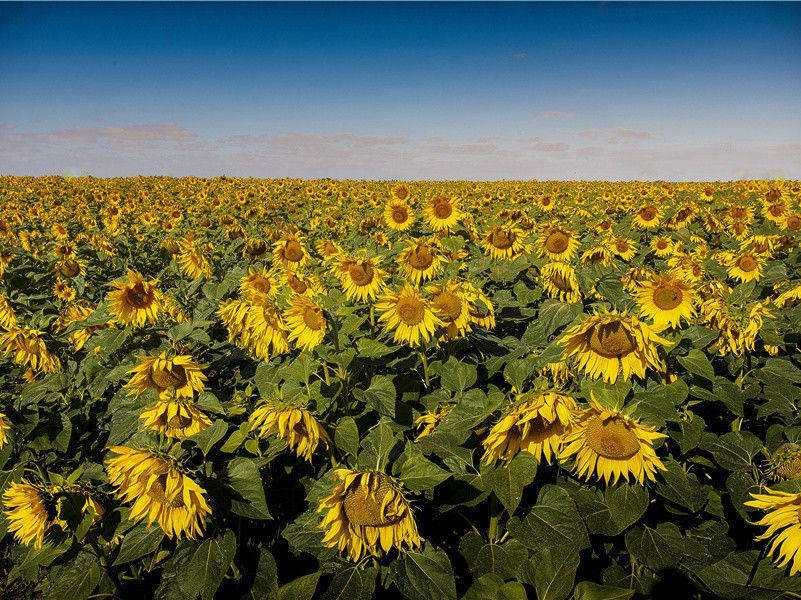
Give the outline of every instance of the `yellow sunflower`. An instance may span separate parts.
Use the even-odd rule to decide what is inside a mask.
[[[671,254],[674,246],[672,241],[669,237],[663,236],[658,236],[653,238],[650,244],[651,249],[657,257],[663,258]]]
[[[457,199],[446,194],[442,194],[434,197],[428,201],[424,210],[424,214],[429,225],[436,231],[440,231],[449,229],[455,226],[462,217],[462,212],[459,206]]]
[[[468,311],[471,323],[488,330],[493,329],[496,323],[495,318],[495,309],[489,297],[481,290],[468,282],[464,282],[462,288],[469,305]]]
[[[7,330],[14,329],[17,325],[18,321],[15,312],[8,299],[0,293],[0,327]]]
[[[66,302],[72,301],[76,296],[76,292],[68,283],[63,280],[59,278],[53,286],[52,290],[54,295],[62,300]]]
[[[472,329],[472,322],[470,316],[470,303],[460,282],[451,281],[442,285],[430,286],[426,289],[430,297],[431,307],[434,313],[442,322],[448,339],[455,339],[463,336]]]
[[[550,262],[542,268],[539,277],[539,281],[545,290],[549,297],[558,299],[563,302],[572,303],[580,301],[582,297],[579,288],[578,280],[574,269],[570,264],[561,262]]]
[[[392,229],[399,231],[404,231],[410,228],[414,222],[414,215],[407,203],[400,200],[394,200],[387,203],[382,214],[385,224]]]
[[[397,263],[401,274],[413,284],[418,285],[422,282],[432,280],[442,269],[443,260],[438,250],[434,244],[419,239],[408,239],[406,247],[397,258]]]
[[[667,470],[656,454],[653,445],[654,441],[667,436],[642,425],[618,411],[605,409],[592,398],[589,407],[573,425],[573,430],[565,436],[559,459],[563,461],[575,456],[573,471],[580,477],[587,480],[594,476],[601,478],[606,483],[615,483],[621,478],[627,481],[632,477],[638,484],[643,484],[646,479],[653,481],[658,470]]]
[[[12,533],[18,542],[37,548],[41,548],[50,520],[50,515],[54,512],[49,510],[42,490],[22,479],[20,483],[11,482],[3,495],[4,513],[8,523],[8,531]]]
[[[656,204],[648,204],[638,209],[633,220],[633,226],[640,229],[653,229],[659,226],[661,215],[661,210]]]
[[[658,275],[652,279],[643,283],[636,293],[637,302],[640,308],[640,315],[651,319],[655,328],[660,329],[666,326],[677,327],[682,319],[689,322],[694,313],[694,305],[697,300],[695,293],[691,286],[669,274],[664,275]]]
[[[778,308],[785,308],[789,306],[792,306],[801,301],[801,282],[794,282],[796,283],[779,294],[773,302]]]
[[[326,512],[319,526],[326,531],[322,542],[329,547],[335,547],[351,561],[357,562],[365,555],[377,555],[388,552],[393,548],[400,550],[405,548],[413,549],[422,545],[423,541],[418,532],[411,508],[400,487],[385,474],[374,471],[355,471],[347,469],[335,469],[334,474],[340,481],[328,497],[320,501],[318,512]]]
[[[776,491],[766,488],[764,494],[751,493],[752,500],[746,501],[745,505],[763,510],[767,514],[755,524],[767,527],[765,532],[756,538],[757,542],[771,538],[767,553],[775,556],[775,564],[781,568],[790,565],[790,576],[801,572],[801,519],[801,494]]]
[[[251,302],[259,302],[268,298],[272,298],[277,294],[278,290],[276,283],[271,274],[264,268],[259,269],[251,268],[248,274],[241,278],[239,288],[241,295]]]
[[[340,259],[336,269],[347,299],[365,302],[375,299],[377,295],[384,287],[385,272],[378,268],[378,258],[360,258],[346,257]]]
[[[149,525],[156,521],[168,537],[194,539],[203,533],[206,518],[212,512],[205,498],[205,490],[186,474],[172,461],[147,451],[141,451],[121,446],[116,446],[109,449],[115,455],[106,459],[106,469],[109,481],[116,488],[116,495],[124,502],[134,502],[128,519],[135,522],[147,519]]]
[[[525,233],[519,227],[509,226],[497,226],[490,229],[481,241],[481,245],[486,254],[497,260],[513,260],[529,250],[528,246],[525,242]]]
[[[289,234],[284,236],[273,245],[273,265],[275,266],[293,270],[306,265],[309,263],[309,255],[305,247],[301,238],[293,234]]]
[[[761,277],[764,263],[764,258],[760,255],[753,253],[748,252],[738,255],[732,256],[728,262],[728,272],[729,276],[742,282],[757,280]]]
[[[432,433],[445,419],[452,411],[455,405],[453,404],[438,405],[434,412],[424,414],[417,418],[415,422],[415,427],[420,431],[414,440],[416,442]]]
[[[663,371],[663,363],[659,357],[657,344],[666,345],[668,341],[660,337],[645,323],[632,316],[612,312],[590,316],[581,323],[566,331],[562,340],[564,360],[575,357],[578,367],[592,378],[601,378],[610,383],[614,383],[620,376],[627,380],[634,375],[644,379],[647,368]]]
[[[163,308],[162,295],[156,287],[157,280],[145,281],[140,273],[128,269],[127,274],[127,280],[117,281],[112,284],[115,289],[107,294],[106,298],[116,321],[124,325],[131,325],[137,327],[141,327],[148,323],[155,322]]]
[[[212,274],[212,267],[191,235],[186,237],[179,241],[180,250],[177,256],[178,263],[180,268],[183,273],[194,280],[202,277],[209,278]]]
[[[261,405],[257,407],[249,417],[250,430],[257,432],[258,437],[263,438],[273,435],[285,440],[290,449],[299,457],[311,462],[313,454],[321,441],[327,447],[330,443],[330,439],[320,423],[312,412],[303,407],[274,400],[265,400]]]
[[[556,261],[569,261],[574,255],[578,247],[579,243],[573,231],[567,228],[552,224],[548,224],[541,228],[540,235],[536,242],[537,249],[540,256],[546,256],[550,259]]]
[[[171,356],[165,351],[156,356],[140,356],[138,365],[127,372],[133,374],[125,387],[129,388],[129,395],[138,396],[148,389],[153,389],[162,397],[166,397],[168,390],[174,390],[175,398],[192,398],[195,392],[200,393],[205,390],[204,381],[208,378],[201,372],[205,367],[197,363],[188,355],[177,355]]]
[[[382,297],[376,305],[376,309],[381,313],[378,321],[385,324],[385,331],[394,331],[394,342],[406,342],[411,346],[416,346],[430,340],[437,328],[443,325],[442,320],[434,314],[429,301],[423,297],[419,289],[406,283],[398,290],[389,293]]]
[[[58,372],[61,368],[60,360],[48,350],[41,336],[43,332],[22,327],[24,328],[15,328],[0,334],[0,348],[6,356],[12,356],[13,361],[22,366],[27,366],[32,371],[40,371],[46,373]]]
[[[637,250],[635,242],[629,239],[622,237],[617,237],[609,240],[609,246],[614,254],[623,260],[628,261],[636,255]]]
[[[6,420],[6,416],[0,411],[0,449],[5,446],[8,442],[8,431],[10,431],[10,425]]]
[[[610,248],[603,244],[599,244],[590,247],[581,254],[581,261],[583,265],[598,264],[603,266],[607,266],[611,264],[613,258],[613,254]]]
[[[316,275],[312,274],[305,275],[298,272],[286,271],[281,275],[281,282],[291,290],[293,294],[301,295],[313,298],[324,293],[324,289]]]
[[[152,406],[144,410],[140,416],[144,423],[145,428],[157,432],[170,438],[183,439],[191,436],[204,430],[211,425],[211,421],[206,414],[195,406],[193,398],[181,398],[170,395],[165,399],[159,400]]]
[[[288,330],[278,310],[272,303],[266,303],[260,304],[253,304],[248,309],[245,326],[240,335],[243,345],[249,349],[256,357],[266,361],[273,355],[287,352],[289,348]]]
[[[540,462],[544,461],[550,464],[559,454],[563,437],[569,430],[576,417],[577,405],[572,397],[552,391],[545,392],[529,392],[518,394],[512,405],[508,407],[500,419],[492,428],[483,442],[484,451],[483,460],[486,464],[492,464],[499,460],[509,463],[520,451],[530,452]]]
[[[326,320],[321,307],[310,299],[304,296],[295,296],[292,300],[289,307],[283,313],[284,319],[289,330],[289,340],[293,341],[297,346],[305,350],[311,350],[322,342],[326,331]]]

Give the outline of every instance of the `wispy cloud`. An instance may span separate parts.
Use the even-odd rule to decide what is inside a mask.
[[[653,140],[662,139],[662,135],[658,133],[649,131],[618,127],[609,129],[595,129],[579,131],[576,135],[596,141],[602,141],[613,144],[629,141]]]
[[[553,110],[545,111],[538,114],[537,118],[542,120],[546,120],[567,119],[573,116],[571,113],[561,111]]]
[[[513,58],[517,60],[523,60],[527,58],[528,58],[529,54],[526,52],[519,52],[514,54],[513,53]]]

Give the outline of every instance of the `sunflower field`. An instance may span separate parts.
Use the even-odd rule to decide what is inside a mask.
[[[325,180],[137,177],[116,179],[0,177],[0,597],[81,600],[101,598],[327,600],[404,598],[410,600],[620,600],[645,597],[752,599],[801,598],[801,184],[787,180],[702,183],[628,182],[374,182]]]

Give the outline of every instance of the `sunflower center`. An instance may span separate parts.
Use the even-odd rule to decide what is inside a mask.
[[[307,284],[302,280],[295,275],[291,275],[288,279],[287,282],[290,287],[295,293],[300,294],[305,293],[308,288]]]
[[[258,292],[264,294],[269,292],[271,288],[271,284],[267,278],[259,276],[254,280],[250,284],[253,289]]]
[[[555,286],[559,290],[565,292],[569,292],[573,290],[570,280],[561,273],[556,271],[551,274],[550,279],[551,284]]]
[[[381,481],[377,489],[371,495],[360,484],[347,492],[343,500],[343,506],[345,514],[351,524],[358,526],[369,526],[376,527],[392,525],[400,520],[399,516],[385,514],[381,505],[387,494],[392,492],[389,482]]]
[[[600,416],[596,416],[588,423],[585,434],[586,444],[599,455],[612,460],[626,460],[634,456],[640,450],[640,443],[635,433],[631,431],[619,417],[612,417],[604,420]]]
[[[674,287],[665,286],[654,289],[652,298],[654,303],[659,309],[667,311],[675,308],[681,304],[683,297],[682,291]]]
[[[505,250],[511,248],[514,241],[514,235],[504,230],[495,230],[490,237],[490,242],[496,249]]]
[[[657,211],[655,207],[651,206],[648,206],[641,209],[639,213],[640,218],[644,221],[650,221],[654,219],[657,215]]]
[[[801,229],[801,218],[796,215],[792,215],[787,218],[786,223],[787,227],[791,229],[796,230]]]
[[[152,289],[146,289],[142,282],[137,282],[136,284],[127,288],[125,296],[126,302],[129,306],[138,309],[145,309],[149,307],[153,301],[153,293]]]
[[[288,260],[292,262],[299,262],[304,258],[304,253],[302,248],[299,242],[295,240],[290,240],[286,242],[284,249],[284,257]]]
[[[456,295],[450,292],[444,291],[435,298],[434,305],[437,310],[445,314],[448,320],[454,321],[462,314],[462,303]]]
[[[540,443],[556,435],[563,435],[565,427],[557,420],[547,424],[540,415],[531,422],[531,428],[526,437],[526,441],[536,443]]]
[[[408,213],[405,207],[399,206],[395,206],[392,210],[392,218],[395,223],[401,224],[405,223],[408,219]]]
[[[401,322],[409,326],[414,326],[419,324],[423,321],[425,314],[425,306],[422,300],[413,297],[405,296],[398,299],[396,309],[397,314]]]
[[[657,240],[655,245],[657,249],[662,250],[666,249],[668,246],[668,241],[665,239],[661,238]]]
[[[609,323],[596,325],[588,332],[588,346],[596,353],[607,358],[615,358],[622,357],[633,351],[636,347],[635,341],[624,325],[619,321],[614,321]]]
[[[747,254],[739,258],[737,262],[737,266],[744,272],[749,272],[753,271],[757,268],[758,264],[756,260],[753,256]]]
[[[433,254],[427,246],[418,246],[411,250],[408,260],[409,264],[415,269],[420,270],[425,270],[432,265],[434,258]]]
[[[348,270],[350,277],[356,286],[364,286],[369,284],[373,281],[374,272],[373,267],[367,262],[351,265]]]
[[[167,423],[170,428],[179,429],[184,429],[188,427],[192,424],[192,418],[188,416],[182,415],[175,415],[169,419]]]
[[[166,368],[152,368],[151,373],[151,380],[160,388],[166,389],[171,387],[177,389],[183,387],[189,381],[184,367],[180,365],[173,365]]]
[[[569,243],[569,239],[568,235],[560,231],[555,231],[548,236],[545,243],[545,247],[547,251],[553,254],[562,254],[568,247]]]
[[[166,494],[167,474],[165,473],[157,478],[151,485],[147,492],[148,496],[157,502],[162,503],[166,503],[168,502]],[[179,508],[184,506],[184,504],[180,493],[169,502],[170,508]]]
[[[617,252],[621,253],[625,253],[629,250],[629,246],[627,242],[623,240],[616,242],[616,248]]]
[[[453,212],[453,208],[450,203],[446,200],[441,200],[434,205],[433,211],[436,217],[440,219],[446,219],[451,216]]]
[[[63,276],[70,277],[77,275],[79,271],[79,267],[77,263],[73,261],[66,261],[60,265],[59,271]]]
[[[315,331],[320,331],[324,325],[324,321],[320,309],[314,306],[308,306],[304,308],[303,315],[303,321],[307,327]]]
[[[781,204],[774,204],[770,206],[769,211],[772,216],[777,217],[784,213],[784,206]]]

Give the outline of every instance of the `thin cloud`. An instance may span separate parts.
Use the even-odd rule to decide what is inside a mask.
[[[603,141],[614,144],[629,141],[657,140],[662,138],[662,135],[651,131],[639,130],[628,128],[614,128],[610,129],[597,129],[578,131],[577,135],[596,141]]]
[[[551,120],[572,118],[572,114],[567,112],[552,110],[544,111],[538,114],[536,118],[543,120]]]
[[[527,58],[528,58],[529,54],[526,52],[521,52],[513,54],[513,58],[517,60],[523,60]]]

